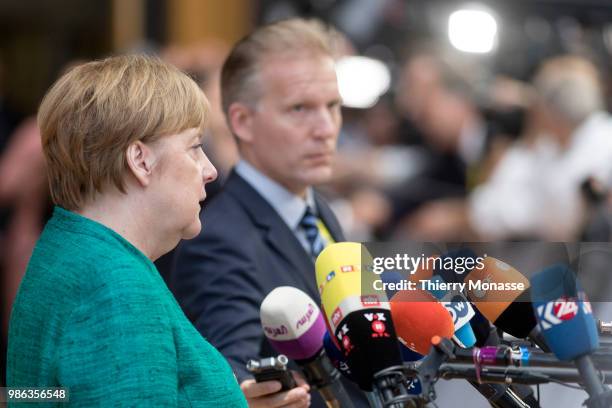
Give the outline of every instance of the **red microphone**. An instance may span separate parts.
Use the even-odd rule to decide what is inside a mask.
[[[407,347],[423,355],[428,355],[432,344],[432,337],[437,336],[451,339],[454,333],[454,327],[452,318],[444,306],[428,292],[418,289],[397,292],[390,300],[392,318],[394,323],[399,340]]]

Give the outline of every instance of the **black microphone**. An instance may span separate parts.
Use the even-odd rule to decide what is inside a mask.
[[[529,280],[514,268],[502,261],[492,257],[488,257],[483,260],[484,268],[474,268],[465,278],[465,282],[473,288],[467,291],[468,297],[483,315],[497,327],[517,338],[529,338],[543,350],[550,351],[538,327],[531,301],[531,290]],[[510,287],[514,289],[496,290],[484,290],[480,288],[490,284]]]
[[[386,294],[373,288],[373,281],[381,279],[369,268],[373,264],[367,250],[360,243],[344,242],[330,245],[321,252],[316,261],[317,284],[320,288],[323,309],[330,327],[330,333],[334,335],[346,360],[354,379],[362,390],[367,392],[374,391],[387,406],[401,406],[412,398],[407,391],[403,371],[401,354]]]

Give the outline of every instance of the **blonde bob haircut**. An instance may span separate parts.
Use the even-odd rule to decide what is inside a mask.
[[[209,104],[204,94],[195,82],[179,70],[157,58],[139,55],[126,55],[113,57],[76,66],[60,78],[45,95],[38,112],[38,122],[41,132],[43,150],[47,165],[51,197],[55,204],[70,210],[77,210],[107,187],[114,186],[125,194],[125,178],[127,167],[126,151],[129,145],[137,141],[153,142],[164,136],[178,133],[193,128],[204,129],[208,121]]]

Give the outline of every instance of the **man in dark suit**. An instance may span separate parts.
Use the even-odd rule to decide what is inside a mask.
[[[222,103],[230,128],[235,136],[241,158],[221,191],[201,214],[204,227],[200,236],[179,246],[171,280],[171,287],[184,310],[199,331],[229,359],[251,407],[308,406],[311,400],[305,385],[283,393],[277,393],[280,386],[269,383],[255,383],[245,368],[248,359],[276,355],[263,335],[259,315],[261,302],[272,289],[284,285],[300,288],[320,304],[320,299],[315,281],[314,260],[325,245],[343,239],[341,228],[332,212],[312,186],[329,180],[341,121],[340,100],[328,30],[318,23],[299,19],[291,19],[261,27],[237,44],[224,63],[221,76]],[[312,406],[324,406],[322,400],[315,395]],[[356,400],[364,399],[356,388],[351,388]]]

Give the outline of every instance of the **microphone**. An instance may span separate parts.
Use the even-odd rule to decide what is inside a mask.
[[[462,257],[463,259],[470,258],[475,259],[474,252],[467,248],[460,248],[462,249],[447,252],[439,258],[435,257],[427,258],[430,260],[439,260],[439,262],[425,262],[418,268],[415,274],[411,276],[410,280],[417,283],[421,280],[428,280],[433,283],[428,285],[428,290],[434,297],[440,301],[450,314],[453,320],[455,332],[453,339],[462,347],[472,347],[476,342],[476,338],[473,330],[470,324],[470,320],[475,316],[475,312],[465,297],[459,291],[449,291],[441,287],[447,282],[453,283],[458,282],[457,273],[452,269],[446,269],[442,266],[448,264],[454,265],[454,262],[446,262],[449,260]]]
[[[434,262],[435,267],[429,280],[436,285],[428,291],[445,306],[453,319],[455,330],[453,340],[462,347],[472,347],[476,342],[476,337],[470,322],[475,315],[473,308],[464,296],[457,290],[450,291],[443,288],[443,285],[447,283],[462,283],[462,275],[470,270],[465,264],[465,259],[475,259],[476,255],[470,248],[460,248],[459,249],[451,250],[441,255],[438,263]],[[453,265],[450,269],[447,265]]]
[[[450,292],[446,290],[439,289],[430,291],[434,297],[438,299],[447,310],[452,318],[455,330],[453,339],[462,347],[472,347],[476,342],[476,338],[473,330],[470,324],[470,320],[476,315],[472,307],[465,297],[459,291],[454,291]],[[444,279],[439,275],[435,275],[429,280],[438,284],[445,283]]]
[[[549,351],[537,325],[531,301],[530,281],[514,268],[504,262],[493,257],[487,257],[483,259],[484,268],[475,268],[464,278],[468,285],[467,296],[481,313],[498,328],[517,338],[529,338],[544,350]],[[486,285],[504,286],[504,290],[485,290]]]
[[[316,261],[316,272],[317,284],[320,288],[323,310],[326,316],[352,374],[360,388],[365,391],[376,390],[381,399],[400,402],[397,396],[408,397],[404,384],[396,384],[393,379],[394,388],[401,392],[393,395],[385,385],[389,371],[381,372],[386,369],[391,369],[402,365],[401,355],[388,301],[386,295],[373,289],[373,282],[380,278],[372,272],[373,261],[366,249],[360,243],[342,242],[329,245],[319,255]]]
[[[399,338],[400,342],[400,350],[403,362],[410,362],[417,361],[423,358],[423,355],[411,349],[404,345]],[[392,283],[396,284],[395,288],[404,278],[399,272],[395,271],[384,271],[380,276],[383,282],[387,284]],[[385,288],[386,294],[388,299],[392,299],[393,297],[400,290],[390,289],[388,284]],[[396,326],[397,331],[397,323],[394,319],[394,323]],[[393,317],[393,310],[392,315]]]
[[[432,337],[437,336],[449,339],[453,337],[454,329],[453,320],[447,311],[429,292],[416,289],[398,292],[391,300],[392,315],[400,341],[409,348],[423,354],[429,354],[423,361],[425,365],[431,355]],[[523,401],[505,386],[498,384],[479,384],[470,380],[471,385],[479,391],[493,406],[501,408],[529,408]]]
[[[434,336],[444,337],[449,339],[453,337],[454,331],[453,321],[446,308],[439,303],[429,292],[418,289],[397,292],[390,301],[392,316],[400,342],[409,349],[423,355],[428,354],[432,345],[431,341]]]
[[[348,366],[345,358],[342,352],[333,341],[328,331],[326,332],[323,341],[326,353],[329,357],[332,363],[345,377],[354,382],[356,382]],[[422,388],[418,378],[408,379],[407,390],[409,394],[417,396],[421,394]],[[403,361],[412,361],[417,360],[414,356],[419,356],[419,359],[423,357],[407,348],[402,345],[400,345]],[[373,393],[366,393],[366,395],[375,406],[380,404],[372,394]]]
[[[574,274],[567,265],[557,264],[541,271],[532,277],[532,297],[536,312],[538,324],[547,343],[554,354],[559,360],[566,361],[573,360],[583,380],[587,391],[592,400],[598,400],[607,389],[598,376],[592,361],[589,355],[599,347],[596,322],[593,316],[591,306]]]
[[[274,349],[292,359],[301,367],[309,384],[318,391],[329,407],[354,407],[340,381],[340,373],[334,367],[325,353],[323,345],[323,336],[327,332],[323,316],[313,300],[301,290],[288,286],[280,286],[271,291],[262,302],[260,310],[260,318],[265,335]]]

